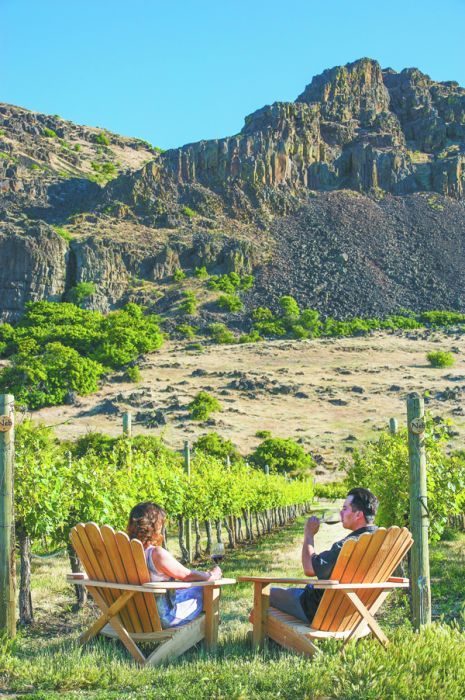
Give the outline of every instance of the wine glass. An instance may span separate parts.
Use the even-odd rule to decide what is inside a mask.
[[[225,548],[223,543],[217,542],[212,545],[211,558],[217,566],[223,560],[225,553]]]
[[[320,519],[320,523],[331,525],[341,523],[340,512],[337,510],[328,510],[322,510],[322,515]]]

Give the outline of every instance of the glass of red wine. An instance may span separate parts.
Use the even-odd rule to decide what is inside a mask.
[[[325,524],[331,525],[333,524],[337,524],[341,522],[340,514],[339,510],[324,510],[320,519],[320,523]]]
[[[212,546],[211,557],[215,564],[218,565],[222,562],[225,555],[225,548],[223,543],[216,542]]]

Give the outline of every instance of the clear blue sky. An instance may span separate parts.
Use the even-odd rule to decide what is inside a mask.
[[[456,80],[465,87],[465,0],[420,1],[398,0],[376,4],[370,0],[203,0],[25,0],[0,0],[0,40],[2,48],[2,74],[0,100],[42,112],[56,114],[78,123],[104,127],[121,134],[143,138],[165,149],[189,142],[231,135],[241,130],[245,116],[266,104],[295,99],[314,75],[327,68],[367,56],[397,70],[414,65],[437,80]]]

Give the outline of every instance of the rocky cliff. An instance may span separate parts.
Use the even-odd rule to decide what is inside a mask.
[[[416,69],[382,70],[376,61],[365,59],[317,75],[294,102],[269,105],[246,117],[243,129],[235,136],[187,145],[164,153],[144,142],[0,104],[0,312],[5,319],[19,316],[27,300],[41,298],[58,299],[79,281],[94,281],[97,291],[89,303],[103,311],[134,296],[134,279],[151,286],[146,300],[157,306],[175,269],[206,265],[212,272],[253,269],[257,282],[246,303],[272,305],[282,293],[293,293],[301,304],[340,316],[387,313],[402,306],[463,308],[465,203],[465,90],[454,82],[437,83]]]

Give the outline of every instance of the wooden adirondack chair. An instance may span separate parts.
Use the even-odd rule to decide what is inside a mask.
[[[393,577],[393,573],[413,543],[412,535],[405,527],[380,528],[373,534],[365,533],[357,540],[348,540],[343,546],[337,560],[330,580],[318,580],[264,577],[241,577],[237,580],[254,582],[253,630],[252,639],[254,646],[261,647],[267,636],[286,648],[312,657],[318,649],[314,642],[319,639],[337,638],[346,643],[372,633],[384,647],[388,644],[388,639],[376,621],[374,616],[392,589],[409,587],[408,579]],[[312,623],[306,624],[294,617],[269,606],[270,589],[272,584],[312,584],[315,589],[323,589],[324,593]]]
[[[125,532],[116,532],[108,525],[100,527],[93,523],[75,525],[70,534],[71,542],[87,574],[69,574],[66,579],[71,583],[85,586],[103,613],[79,639],[82,645],[99,633],[115,638],[119,638],[137,662],[142,665],[156,665],[178,656],[203,639],[208,649],[216,647],[218,631],[220,586],[236,583],[234,579],[223,579],[212,582],[196,582],[192,583],[172,582],[151,583],[142,543],[137,540],[130,540]],[[162,629],[155,596],[163,594],[168,590],[190,588],[194,586],[204,586],[204,611],[193,621],[177,627]],[[154,642],[160,645],[146,658],[135,642]]]

